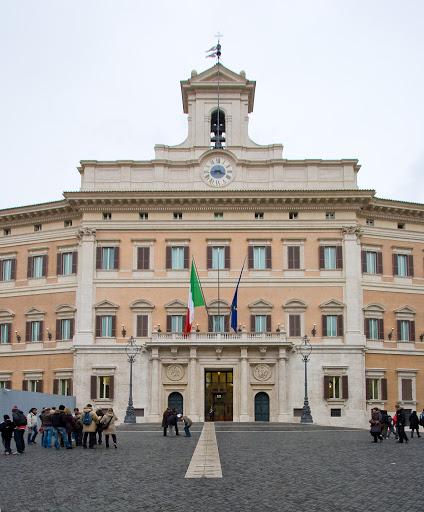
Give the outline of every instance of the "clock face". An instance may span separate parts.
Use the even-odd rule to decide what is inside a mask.
[[[207,161],[204,167],[202,175],[204,181],[211,186],[216,187],[220,187],[224,186],[228,184],[232,181],[233,177],[233,170],[230,162],[222,157],[213,157]]]

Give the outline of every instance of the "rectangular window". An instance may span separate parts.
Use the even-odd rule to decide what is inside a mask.
[[[223,218],[224,216],[223,212],[214,212],[214,218],[218,220],[224,219]]]
[[[150,268],[150,247],[138,247],[137,250],[137,269],[140,270],[149,270]]]
[[[220,269],[220,270],[225,268],[225,247],[213,247],[211,248],[212,252],[212,267],[210,267],[214,270]]]
[[[42,381],[38,380],[32,380],[32,379],[27,381],[27,391],[36,392],[41,392],[42,388]]]
[[[113,316],[111,315],[100,316],[101,320],[100,335],[102,337],[112,337],[112,332]]]
[[[370,318],[368,321],[369,335],[369,339],[374,340],[378,340],[379,338],[379,325],[378,319]]]
[[[72,252],[66,252],[62,253],[58,253],[57,258],[57,274],[65,276],[75,274],[76,272],[76,266],[74,260],[76,257],[76,253]]]
[[[369,394],[370,400],[376,400],[380,399],[379,387],[379,383],[380,379],[373,378],[371,379],[367,379],[369,388]]]
[[[366,225],[369,226],[373,227],[374,225],[374,219],[370,218],[367,218],[366,221]]]
[[[72,220],[65,220],[64,223],[64,227],[67,228],[72,227]]]
[[[184,325],[184,316],[182,315],[172,315],[168,316],[168,331],[174,333],[182,333]]]
[[[58,379],[58,391],[60,395],[69,396],[71,396],[71,379]]]
[[[173,215],[174,220],[182,220],[183,216],[182,212],[174,212]]]
[[[37,342],[42,341],[42,322],[40,321],[31,321],[30,324],[30,339],[29,341],[33,342]]]
[[[327,269],[336,269],[336,247],[324,247],[324,268]]]
[[[14,259],[2,259],[4,260],[0,260],[0,271],[1,269],[0,277],[1,281],[10,281],[15,279],[15,270],[16,260]]]
[[[139,215],[139,219],[142,220],[148,220],[148,212],[140,212]]]
[[[103,399],[107,399],[110,398],[110,393],[111,377],[109,376],[100,376],[98,377],[99,383],[99,398]]]
[[[184,247],[172,247],[171,250],[171,269],[174,270],[181,270],[185,268],[184,263],[184,256],[185,254]]]
[[[301,335],[301,319],[300,315],[296,314],[290,314],[289,317],[289,336],[294,337],[300,337]]]
[[[11,234],[11,229],[9,228],[4,228],[3,232],[4,236],[10,236]]]
[[[44,263],[46,256],[44,255],[39,255],[37,256],[33,256],[32,259],[32,275],[31,277],[36,279],[45,277],[45,263]]]
[[[397,254],[393,254],[393,275],[400,277],[413,277],[414,273],[413,264],[413,256],[409,254],[399,254],[395,253]]]
[[[331,337],[336,337],[337,335],[337,318],[339,318],[335,315],[328,315],[324,318],[326,318],[326,336]]]
[[[334,220],[335,218],[335,212],[333,211],[329,211],[331,212],[326,212],[325,215],[326,220]]]
[[[111,220],[112,218],[112,213],[108,212],[103,212],[103,220]]]
[[[253,268],[256,269],[265,269],[266,267],[266,247],[260,247],[256,246],[258,247],[253,247]]]
[[[319,263],[320,269],[327,270],[343,269],[342,246],[320,246],[319,251]]]
[[[147,337],[148,335],[148,315],[137,315],[137,319],[136,334],[137,337]]]
[[[415,323],[414,321],[406,320],[399,320],[397,321],[398,333],[398,341],[404,341],[408,342],[411,341],[415,341]]]
[[[0,325],[0,343],[4,344],[6,343],[10,343],[11,341],[11,324],[9,323],[3,323],[1,324]]]
[[[412,379],[408,378],[401,379],[402,400],[405,401],[412,401],[413,399]]]
[[[264,219],[264,213],[262,212],[255,212],[255,219],[260,220],[260,219]]]
[[[212,332],[225,332],[225,315],[211,315],[212,323]]]
[[[288,265],[288,269],[292,270],[299,269],[300,269],[300,246],[288,246],[287,249]]]
[[[294,220],[298,219],[298,212],[292,211],[290,212],[289,213],[289,220]]]
[[[34,231],[37,232],[42,230],[42,225],[40,224],[35,224],[34,227]]]
[[[111,270],[115,269],[115,247],[102,247],[102,264],[101,268],[104,270]]]
[[[72,339],[72,319],[62,319],[61,321],[60,319],[61,325],[61,339],[64,340],[68,340]]]
[[[11,389],[11,382],[9,381],[2,380],[4,381],[0,381],[0,389]]]
[[[376,252],[366,251],[366,272],[372,274],[376,274],[377,272],[377,254]]]
[[[264,333],[268,331],[267,326],[268,326],[267,321],[267,316],[269,315],[255,315],[255,332],[258,333]]]
[[[329,377],[328,378],[328,398],[333,399],[339,399],[342,397],[341,392],[341,377],[339,376],[331,376]]]

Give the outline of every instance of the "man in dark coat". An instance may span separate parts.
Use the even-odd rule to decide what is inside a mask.
[[[5,455],[9,455],[12,454],[11,447],[11,441],[15,427],[15,425],[10,419],[9,415],[4,415],[4,421],[0,425],[0,429],[2,440],[4,447],[5,451]]]
[[[419,419],[417,415],[416,411],[413,411],[409,417],[409,424],[411,431],[411,438],[413,438],[414,429],[416,432],[418,437],[421,437],[419,433]]]
[[[400,404],[396,404],[396,422],[397,430],[399,438],[399,443],[403,443],[403,441],[408,444],[408,439],[406,434],[405,431],[405,415],[404,410],[401,406]]]
[[[162,422],[163,432],[163,436],[167,436],[168,422],[168,417],[171,413],[172,414],[171,410],[169,407],[164,411],[163,416]]]
[[[27,421],[26,417],[22,411],[15,405],[12,409],[12,419],[15,426],[14,432],[14,436],[17,452],[19,454],[23,454],[25,450],[25,445],[24,436],[26,429],[27,425]]]

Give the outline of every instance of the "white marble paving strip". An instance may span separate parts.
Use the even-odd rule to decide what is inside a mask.
[[[205,423],[200,437],[185,475],[185,478],[222,478],[222,472],[218,448],[215,431],[215,427],[214,423]]]

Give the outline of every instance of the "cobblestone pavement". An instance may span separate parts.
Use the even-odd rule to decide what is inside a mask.
[[[0,456],[0,512],[10,512],[18,510],[72,512],[87,511],[185,511],[266,511],[301,512],[366,511],[370,509],[398,512],[399,508],[413,512],[423,512],[422,463],[424,455],[424,437],[401,446],[392,439],[374,445],[368,432],[358,430],[321,428],[314,426],[263,424],[216,424],[216,432],[223,475],[221,479],[184,479],[201,430],[201,425],[192,426],[193,437],[164,437],[158,425],[127,426],[118,433],[119,449],[98,447],[94,450],[47,450],[31,445],[22,456]]]

